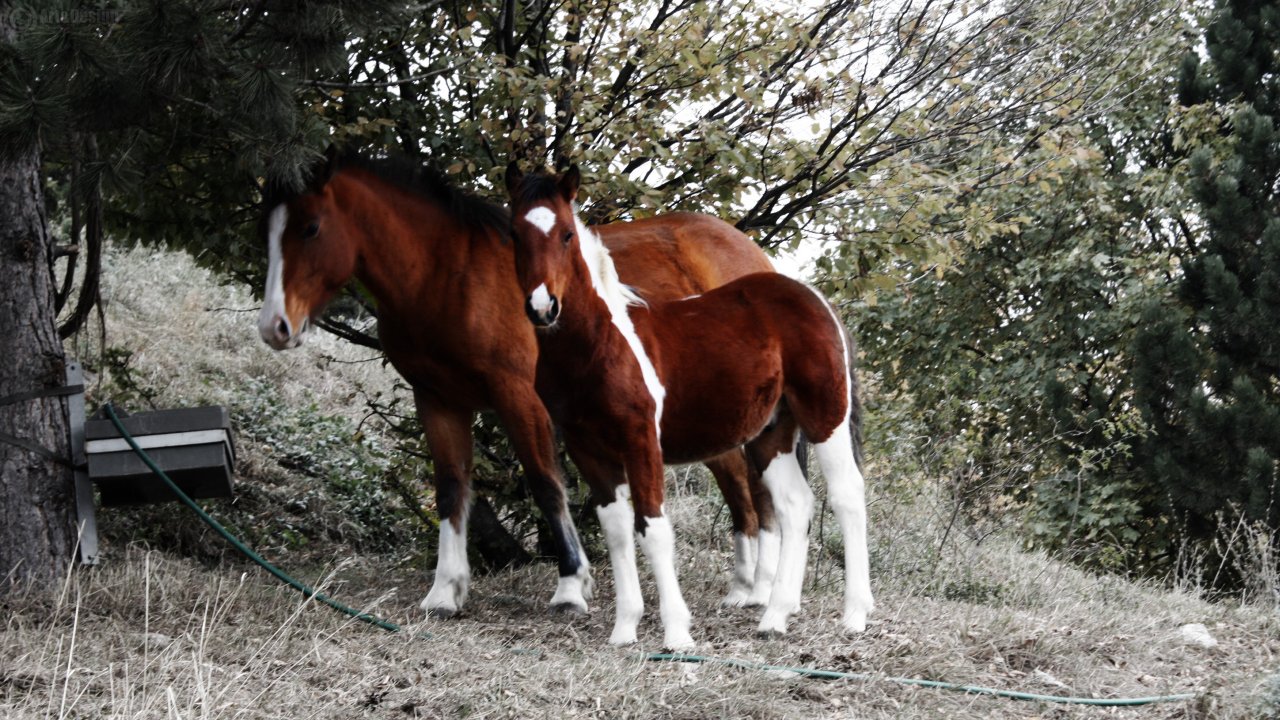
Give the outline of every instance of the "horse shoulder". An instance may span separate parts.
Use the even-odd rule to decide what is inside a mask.
[[[724,220],[700,213],[676,212],[629,222],[621,222],[598,226],[596,230],[613,257],[622,281],[637,288],[646,299],[653,301],[674,300],[702,293],[753,272],[769,272],[773,269],[767,255],[745,235]]]
[[[730,279],[756,272],[773,272],[773,266],[767,255],[750,237],[733,225],[720,218],[700,213],[675,213],[679,220],[672,230],[681,252],[688,255],[698,254],[711,258]]]
[[[609,251],[622,282],[637,289],[646,300],[661,300],[678,298],[699,292],[699,287],[690,281],[690,274],[677,257],[673,237],[645,221],[613,223],[593,228]]]

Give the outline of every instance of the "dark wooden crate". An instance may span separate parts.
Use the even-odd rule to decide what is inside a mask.
[[[122,424],[153,460],[185,493],[194,498],[231,497],[233,484],[234,451],[229,415],[224,407],[212,406],[147,412],[120,418]],[[95,419],[85,422],[85,436],[89,475],[99,489],[101,502],[103,506],[132,505],[177,500],[169,488],[124,442],[109,419]]]

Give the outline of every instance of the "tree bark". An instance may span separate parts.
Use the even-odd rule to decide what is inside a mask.
[[[0,432],[40,448],[65,461],[54,460],[37,451],[0,439],[0,598],[21,586],[49,587],[62,577],[75,551],[74,477],[69,465],[70,447],[67,405],[64,397],[46,397],[7,403],[0,407]],[[50,267],[51,244],[45,220],[38,148],[33,146],[0,158],[0,397],[64,386],[65,356],[57,330],[54,309],[54,280]],[[11,15],[5,12],[11,3],[0,0],[0,41],[12,41],[16,34]]]
[[[531,562],[532,558],[529,554],[502,524],[490,502],[485,497],[476,497],[469,517],[470,534],[482,562],[487,570],[497,570],[509,567],[523,567]]]

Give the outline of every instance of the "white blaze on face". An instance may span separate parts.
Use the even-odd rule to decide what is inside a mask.
[[[529,297],[530,306],[538,313],[545,313],[549,311],[552,304],[549,292],[545,283],[538,286]]]
[[[281,245],[282,235],[287,225],[288,215],[287,207],[282,203],[272,210],[268,219],[268,240],[269,262],[266,284],[264,290],[264,302],[259,314],[259,327],[261,336],[271,343],[274,336],[274,327],[279,318],[286,318],[285,297],[283,287],[283,263]]]
[[[525,220],[538,229],[545,235],[549,234],[555,223],[555,215],[550,209],[544,206],[540,206],[530,209],[525,216]]]

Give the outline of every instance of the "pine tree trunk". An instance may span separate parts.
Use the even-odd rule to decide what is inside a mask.
[[[511,567],[522,567],[533,561],[531,556],[502,524],[491,503],[485,497],[477,497],[474,502],[469,519],[469,531],[485,569],[496,570]]]
[[[64,386],[65,358],[56,327],[53,280],[50,268],[50,244],[45,222],[38,149],[31,147],[10,157],[0,156],[0,398],[18,393]],[[75,551],[74,475],[68,467],[31,450],[0,440],[0,598],[20,585],[50,586],[62,576]],[[58,396],[0,405],[0,432],[39,446],[62,458],[70,458],[66,400]],[[0,12],[0,40],[11,40],[16,32],[7,13]],[[9,4],[0,1],[0,11]]]

